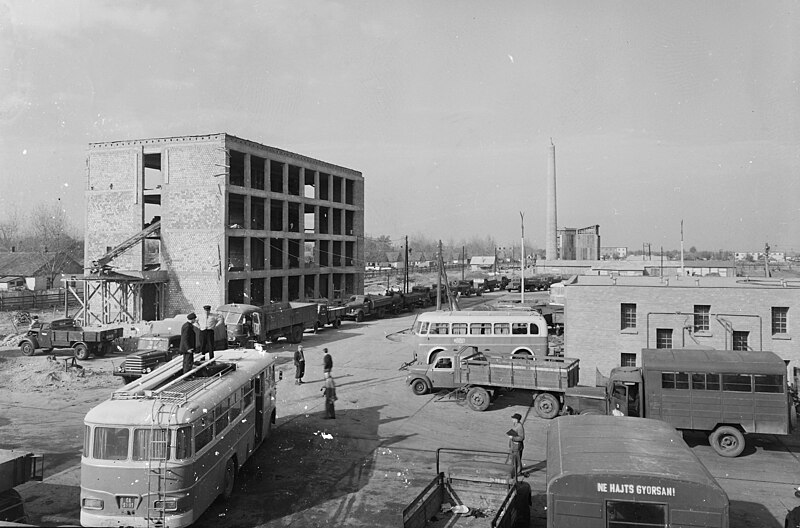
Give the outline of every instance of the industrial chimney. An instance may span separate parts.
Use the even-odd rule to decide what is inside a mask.
[[[546,260],[550,261],[558,259],[557,243],[557,216],[556,185],[555,162],[555,148],[551,137],[551,142],[548,148],[547,198],[546,244]]]

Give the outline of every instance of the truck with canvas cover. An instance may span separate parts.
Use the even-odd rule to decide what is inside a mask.
[[[527,528],[530,524],[531,489],[527,482],[519,482],[512,466],[500,461],[507,453],[439,448],[436,455],[436,477],[404,510],[402,516],[403,528],[480,527]],[[440,469],[442,454],[458,458],[444,470]]]
[[[291,302],[276,302],[260,307],[247,304],[228,304],[218,307],[216,311],[222,319],[227,327],[228,343],[238,346],[244,346],[250,343],[264,343],[268,341],[275,341],[281,337],[285,337],[290,343],[301,343],[305,329],[313,329],[318,317],[316,303]]]
[[[790,433],[793,404],[787,381],[786,362],[773,352],[696,349],[642,349],[641,367],[619,367],[612,370],[605,387],[574,387],[565,392],[565,404],[570,414],[611,414],[615,411],[624,415],[660,419],[680,430],[694,430],[708,433],[710,444],[719,455],[729,457],[740,456],[745,446],[745,434],[752,433],[785,435]]]
[[[416,395],[422,395],[438,389],[456,390],[466,395],[467,404],[475,411],[485,411],[500,389],[517,389],[530,391],[535,412],[542,418],[551,419],[559,414],[563,401],[563,395],[566,390],[577,385],[579,377],[579,360],[556,357],[518,356],[506,357],[492,356],[489,351],[483,352],[472,346],[466,346],[454,351],[444,351],[438,354],[433,364],[418,364],[410,366],[406,381]]]
[[[550,424],[547,433],[546,502],[547,528],[703,527],[708,528],[729,528],[730,509],[728,496],[675,429],[664,422],[641,418],[606,416],[561,416]]]
[[[31,328],[20,342],[19,347],[24,355],[33,356],[39,349],[49,353],[56,349],[73,349],[76,358],[80,360],[87,360],[93,355],[101,358],[114,349],[114,340],[123,336],[123,327],[92,327],[82,328],[71,318],[63,318],[49,322],[39,323]]]

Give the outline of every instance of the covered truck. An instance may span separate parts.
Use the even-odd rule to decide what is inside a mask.
[[[479,527],[527,528],[530,524],[531,489],[527,482],[519,482],[512,466],[501,462],[506,453],[439,448],[436,454],[436,477],[402,512],[403,528],[432,528],[440,526]],[[442,454],[457,455],[461,459],[449,465],[446,471],[439,468]]]
[[[577,385],[579,377],[579,360],[556,357],[519,356],[501,357],[479,351],[477,347],[466,346],[454,351],[441,351],[433,364],[418,364],[410,366],[406,381],[416,395],[421,395],[439,389],[455,389],[465,394],[468,405],[474,410],[483,411],[488,408],[496,392],[502,389],[522,389],[532,392],[534,410],[541,418],[551,419],[558,415],[562,407],[564,391]]]
[[[638,418],[607,416],[561,416],[550,424],[547,433],[546,509],[548,528],[682,527],[729,528],[729,500],[725,492],[673,427],[661,421]]]
[[[260,307],[248,304],[226,304],[218,307],[216,311],[226,325],[229,343],[244,347],[249,342],[263,343],[284,337],[291,343],[301,343],[305,329],[313,329],[318,319],[317,303],[291,302],[275,302]]]

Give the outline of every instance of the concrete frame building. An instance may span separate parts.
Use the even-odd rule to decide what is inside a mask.
[[[139,319],[152,320],[194,310],[206,304],[216,306],[230,302],[255,304],[323,297],[343,297],[363,291],[364,180],[361,172],[221,133],[217,134],[92,143],[87,152],[85,262],[95,261],[120,243],[159,223],[156,230],[110,262],[111,270],[86,280],[100,281],[108,291],[98,303],[117,300],[118,310],[107,310],[94,322],[107,323]]]
[[[565,356],[581,359],[581,383],[595,385],[597,372],[606,377],[614,366],[641,366],[641,348],[695,348],[767,350],[777,353],[791,366],[790,375],[800,376],[800,352],[795,344],[800,338],[800,324],[796,321],[800,310],[800,280],[750,279],[731,277],[662,277],[576,276],[564,282]]]
[[[582,228],[564,228],[558,229],[558,234],[559,260],[599,260],[601,256],[600,247],[600,243],[599,224]]]

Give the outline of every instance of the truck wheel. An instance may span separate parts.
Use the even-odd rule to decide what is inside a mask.
[[[709,441],[713,449],[720,455],[726,457],[736,457],[740,455],[744,449],[745,445],[744,435],[739,430],[734,427],[728,426],[720,426],[709,435]]]
[[[333,323],[333,327],[334,329],[338,329],[341,325],[341,319],[337,319],[339,318],[335,319]]]
[[[412,392],[416,395],[424,395],[428,393],[428,387],[426,383],[421,379],[417,379],[412,382],[411,386]]]
[[[113,345],[110,343],[103,343],[99,345],[98,345],[95,350],[95,355],[98,357],[102,357],[106,356],[109,351],[111,350]]]
[[[385,315],[385,309],[383,308],[379,308],[377,311],[376,316],[378,319],[382,319]]]
[[[88,348],[86,344],[82,343],[79,343],[73,346],[74,350],[75,356],[78,360],[86,360],[90,358],[90,353]]]
[[[319,331],[320,327],[319,321],[314,323],[313,331],[315,334]]]
[[[355,317],[355,321],[359,323],[363,321],[364,319],[364,315],[362,311],[358,311],[360,312],[357,312]]]
[[[27,356],[32,356],[35,354],[36,350],[32,343],[28,341],[25,341],[21,343],[20,347],[22,354],[23,354]]]
[[[297,325],[292,328],[291,333],[291,343],[299,343],[302,341],[303,333],[303,329],[302,325]]]
[[[485,411],[489,406],[491,402],[491,399],[488,392],[484,389],[480,387],[472,387],[467,394],[467,401],[470,408],[476,411]]]
[[[560,410],[560,404],[557,398],[551,394],[547,393],[539,393],[534,400],[534,407],[538,416],[545,419],[552,419],[556,417]]]

